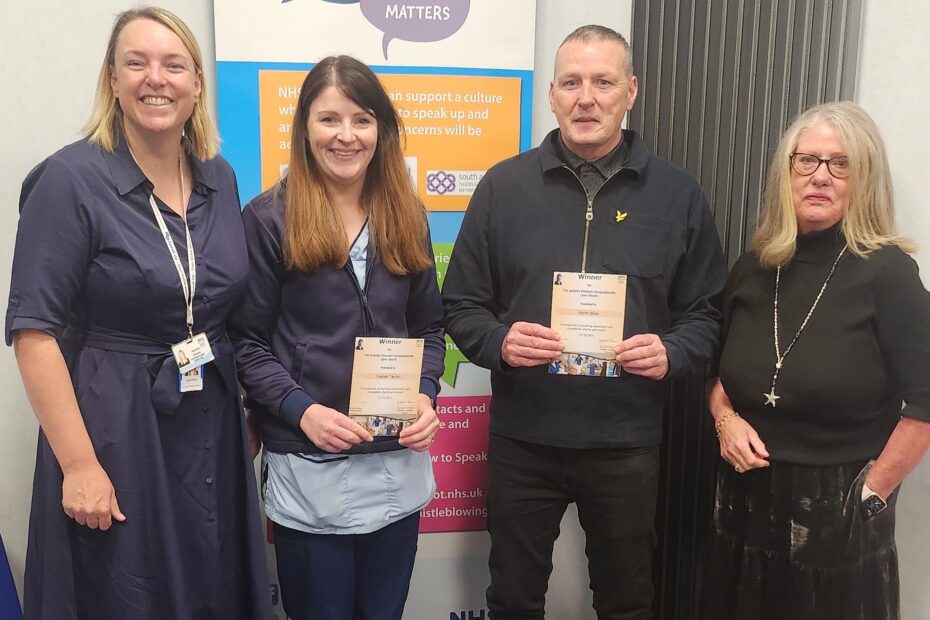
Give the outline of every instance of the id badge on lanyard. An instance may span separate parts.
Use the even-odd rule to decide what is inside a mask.
[[[185,273],[175,244],[154,199],[154,195],[150,194],[150,205],[161,233],[178,273],[186,307],[186,319],[188,338],[173,345],[171,349],[179,370],[178,384],[180,392],[198,391],[203,389],[203,365],[213,360],[214,356],[208,338],[204,332],[193,334],[193,302],[196,289],[196,262],[189,228],[185,217],[184,221],[187,249],[189,280]]]

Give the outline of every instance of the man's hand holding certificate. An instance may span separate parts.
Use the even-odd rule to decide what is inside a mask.
[[[616,358],[626,372],[655,380],[662,380],[668,372],[669,366],[667,351],[663,342],[658,335],[650,333],[635,335],[619,343],[615,348]]]
[[[616,348],[623,337],[623,331],[626,295],[626,275],[564,272],[555,272],[553,276],[551,320],[551,328],[561,336],[564,351],[549,363],[549,373],[591,376],[618,377],[620,373]]]
[[[521,321],[512,324],[502,343],[501,350],[501,360],[512,367],[530,367],[547,364],[562,353],[562,344],[559,335],[551,329],[540,324]]]

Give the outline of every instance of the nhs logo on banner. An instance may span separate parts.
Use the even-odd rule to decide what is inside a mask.
[[[478,170],[428,170],[426,176],[426,194],[434,196],[471,196],[479,182],[483,177],[486,171]]]
[[[478,610],[470,610],[466,611],[450,612],[449,620],[490,620],[491,616],[489,612],[483,608]]]

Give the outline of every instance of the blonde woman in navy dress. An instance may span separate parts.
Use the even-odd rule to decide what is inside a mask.
[[[87,137],[58,151],[35,168],[24,181],[6,324],[6,341],[13,344],[23,381],[40,426],[24,585],[25,617],[32,619],[122,619],[266,618],[270,611],[261,529],[231,346],[225,333],[226,315],[243,292],[248,271],[235,179],[230,166],[218,155],[218,136],[206,108],[201,55],[192,33],[176,16],[157,8],[139,8],[121,14],[114,24],[101,72]],[[193,335],[204,334],[215,358],[182,380],[171,347]]]

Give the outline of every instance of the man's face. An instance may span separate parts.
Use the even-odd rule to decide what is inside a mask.
[[[621,141],[621,125],[626,112],[632,108],[637,94],[637,81],[635,76],[626,77],[626,60],[624,47],[618,42],[611,40],[588,41],[572,40],[562,46],[556,56],[554,80],[550,82],[549,101],[557,120],[563,142],[574,154],[587,161],[595,161],[608,153]]]

